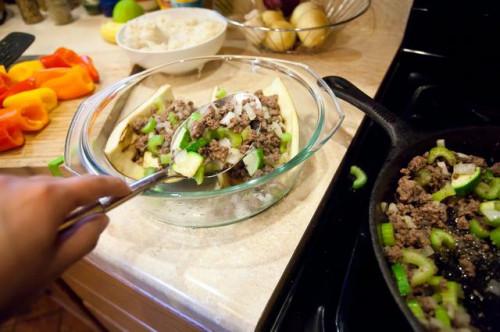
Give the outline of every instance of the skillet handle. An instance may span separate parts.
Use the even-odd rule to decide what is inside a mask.
[[[353,84],[344,78],[336,76],[329,76],[324,78],[325,82],[328,84],[335,94],[335,95],[356,107],[362,111],[374,121],[384,128],[390,137],[393,146],[407,145],[411,140],[408,138],[415,136],[414,132],[407,124],[386,108],[367,95]]]

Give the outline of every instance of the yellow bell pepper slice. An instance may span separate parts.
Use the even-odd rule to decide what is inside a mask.
[[[4,65],[0,65],[0,74],[7,74],[7,72]]]
[[[39,101],[41,102],[47,111],[50,111],[56,107],[58,103],[57,96],[54,90],[49,88],[43,87],[18,93],[8,97],[4,100],[3,105],[6,108],[12,108],[21,107],[24,105]]]
[[[44,69],[44,67],[40,60],[32,60],[30,61],[25,61],[17,63],[10,67],[7,74],[13,81],[17,82],[25,80],[32,76],[35,72]]]

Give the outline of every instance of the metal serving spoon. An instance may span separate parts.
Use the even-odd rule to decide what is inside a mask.
[[[94,203],[80,207],[72,211],[65,219],[64,223],[59,226],[58,231],[61,232],[67,229],[82,219],[96,214],[105,213],[126,202],[141,193],[153,187],[161,181],[169,179],[187,179],[187,177],[176,173],[172,174],[172,163],[167,167],[136,181],[130,185],[131,191],[128,195],[120,197],[106,197]],[[200,112],[202,115],[208,110],[210,106],[217,106],[229,101],[238,103],[242,103],[245,100],[250,99],[254,104],[254,109],[258,109],[262,110],[262,106],[259,99],[253,94],[243,92],[239,92],[222,98],[198,108],[196,112]],[[251,148],[235,163],[217,172],[209,174],[205,174],[205,178],[212,178],[228,171],[241,161],[252,149]],[[175,142],[176,138],[179,134],[182,128],[186,127],[189,117],[181,123],[173,134],[171,142]],[[172,154],[175,156],[176,151],[172,149]],[[258,132],[261,126],[255,130]]]

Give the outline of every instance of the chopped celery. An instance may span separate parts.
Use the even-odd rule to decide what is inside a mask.
[[[229,139],[233,148],[238,148],[241,146],[243,139],[242,140],[242,135],[239,133],[234,132],[230,130],[227,131],[227,136]]]
[[[205,146],[209,143],[209,141],[202,137],[188,144],[186,148],[187,151],[196,152],[198,152],[199,149]]]
[[[438,251],[442,249],[443,245],[450,249],[452,249],[455,247],[456,243],[455,239],[452,234],[449,233],[443,230],[435,228],[432,228],[430,236],[431,244],[433,248],[433,249]]]
[[[172,156],[171,153],[166,153],[168,154],[160,154],[159,158],[161,166],[162,165],[166,165],[170,164],[172,160]]]
[[[403,265],[399,263],[394,263],[391,268],[395,278],[398,289],[400,293],[400,295],[404,296],[408,295],[411,291],[411,287],[407,276],[406,271]]]
[[[155,173],[157,170],[156,168],[152,167],[146,167],[144,170],[144,175],[145,177]]]
[[[490,232],[490,239],[494,245],[498,248],[500,248],[500,227],[497,227],[496,229]]]
[[[241,134],[243,141],[247,140],[250,136],[252,132],[252,130],[250,126],[246,126],[248,127],[245,127],[241,133]]]
[[[387,246],[391,246],[395,244],[394,229],[392,224],[388,222],[389,223],[382,223],[380,226],[381,233],[382,239],[383,244]]]
[[[148,134],[154,131],[156,127],[157,123],[156,119],[154,117],[150,117],[147,123],[141,128],[141,132],[145,134]]]
[[[202,137],[208,141],[211,141],[212,139],[217,138],[216,131],[214,130],[209,129],[205,129]]]
[[[481,203],[479,209],[480,211],[486,218],[485,222],[489,225],[490,225],[495,227],[500,226],[500,201],[498,200],[496,201],[490,201]]]
[[[424,186],[425,186],[430,183],[430,182],[432,178],[431,173],[426,169],[422,169],[418,171],[416,175],[415,180],[419,185]]]
[[[220,87],[216,89],[215,98],[217,99],[221,99],[225,97],[226,97],[227,93],[227,90],[226,92],[225,88]]]
[[[476,219],[472,219],[469,225],[470,232],[477,237],[481,239],[486,238],[490,235],[490,232]]]
[[[202,163],[192,178],[196,181],[197,185],[201,185],[203,183],[205,176],[205,168],[203,164]]]
[[[256,171],[264,166],[264,154],[262,149],[260,148],[256,148],[258,149],[254,149],[247,154],[243,159],[243,161],[248,172],[250,176],[254,175]]]
[[[411,278],[410,282],[412,286],[416,286],[421,285],[427,282],[437,271],[437,269],[432,259],[426,257],[420,253],[414,250],[410,249],[402,249],[402,259],[403,263],[410,264],[417,266],[417,270],[413,274]]]
[[[64,165],[64,157],[62,156],[60,156],[52,160],[48,163],[48,168],[52,176],[61,177],[63,176],[62,171],[61,173],[60,167],[63,163]]]
[[[359,189],[363,187],[366,183],[367,181],[367,177],[366,173],[359,167],[354,165],[350,167],[350,174],[354,176],[355,180],[353,181],[352,188],[355,189]]]
[[[445,327],[451,327],[451,323],[450,318],[446,310],[446,309],[441,306],[437,306],[435,309],[435,318]]]
[[[452,166],[456,164],[456,158],[454,152],[442,146],[436,146],[429,151],[428,162],[428,163],[432,164],[438,158],[443,158],[448,164]]]
[[[148,151],[149,151],[154,154],[158,154],[159,150],[159,149],[164,142],[165,140],[164,136],[160,135],[152,135],[149,139],[147,143],[147,145]]]
[[[280,153],[285,153],[288,149],[288,144],[291,142],[292,138],[292,137],[291,133],[287,132],[286,132],[282,134],[280,138]]]
[[[423,310],[421,306],[417,300],[416,299],[412,299],[407,301],[407,304],[409,308],[415,317],[420,320],[424,320],[425,319],[425,315]]]
[[[179,122],[179,120],[177,116],[173,112],[169,112],[167,118],[168,122],[173,126],[177,125]]]
[[[457,282],[451,281],[447,281],[446,284],[446,289],[441,292],[442,298],[442,302],[444,306],[454,309],[457,307],[458,303],[458,298],[461,296],[462,292],[461,286]]]

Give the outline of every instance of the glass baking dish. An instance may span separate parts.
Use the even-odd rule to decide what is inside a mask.
[[[258,57],[222,55],[187,59],[159,66],[123,79],[93,95],[81,104],[74,115],[66,140],[65,153],[65,168],[76,174],[87,173],[125,177],[113,168],[103,152],[108,137],[116,124],[139,105],[148,99],[158,87],[166,83],[171,85],[175,96],[191,100],[198,106],[208,103],[215,87],[223,87],[230,93],[238,91],[253,91],[266,87],[277,77],[281,79],[289,91],[297,110],[300,126],[300,150],[293,158],[270,173],[241,184],[221,189],[215,189],[215,180],[209,181],[200,186],[189,180],[173,183],[163,183],[135,199],[137,206],[143,209],[143,213],[159,221],[187,227],[210,227],[228,224],[250,217],[266,209],[284,197],[293,187],[305,161],[336,133],[345,117],[333,93],[321,77],[304,64]],[[189,73],[179,74],[167,74],[168,68],[184,62],[197,62],[198,69]],[[134,180],[125,178],[129,183]]]

